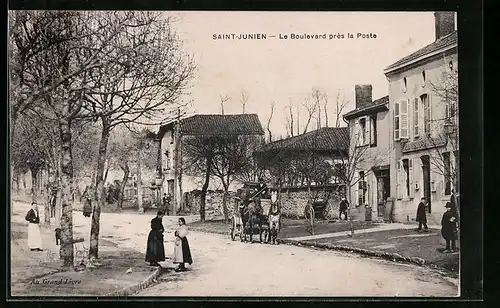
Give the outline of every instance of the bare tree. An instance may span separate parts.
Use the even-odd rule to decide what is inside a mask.
[[[293,138],[294,134],[294,121],[292,105],[291,98],[289,98],[289,102],[288,109],[290,120],[289,126],[290,128],[290,134]],[[298,129],[297,132],[298,134]]]
[[[245,91],[242,91],[241,94],[242,113],[245,114],[246,110],[246,106],[248,101],[249,96],[248,95]]]
[[[307,113],[307,120],[304,128],[303,133],[304,134],[308,131],[309,125],[313,118],[314,118],[319,106],[318,102],[310,99],[309,97],[306,97],[301,105],[306,109]]]
[[[270,115],[268,119],[267,126],[266,126],[268,133],[268,142],[271,142],[272,140],[272,132],[270,128],[270,126],[274,112],[275,102],[274,100],[271,104],[271,108]]]
[[[314,102],[315,108],[317,110],[317,114],[318,113],[316,118],[317,122],[317,129],[321,128],[321,101],[323,97],[323,93],[319,90],[320,89],[314,88],[311,95]]]
[[[328,97],[327,93],[323,93],[322,97],[323,99],[324,104],[323,105],[325,117],[325,127],[329,127],[329,121],[328,112],[329,114],[328,105]]]
[[[139,12],[116,14],[102,14],[98,13],[93,17],[96,21],[122,26],[116,30],[116,34],[106,48],[106,56],[101,59],[102,65],[92,70],[90,82],[93,90],[87,92],[85,98],[88,102],[86,109],[90,117],[99,118],[102,126],[101,136],[98,153],[98,160],[96,172],[96,190],[97,202],[92,213],[91,239],[89,257],[98,258],[98,246],[100,211],[105,202],[104,185],[104,178],[108,144],[111,131],[119,125],[128,125],[133,123],[146,124],[158,124],[166,119],[157,120],[156,117],[166,110],[178,107],[179,99],[193,75],[194,65],[189,57],[184,54],[171,27],[172,21],[168,18],[163,18],[161,13]],[[139,149],[139,165],[141,151]],[[138,201],[141,203],[141,194]],[[141,190],[139,185],[138,194]]]
[[[339,89],[337,93],[337,95],[335,103],[335,127],[340,127],[343,112],[349,101],[345,99],[345,95],[343,93],[341,97],[341,90]]]
[[[231,99],[232,98],[226,95],[220,95],[220,102],[221,110],[221,114],[224,115],[224,109],[225,103]]]

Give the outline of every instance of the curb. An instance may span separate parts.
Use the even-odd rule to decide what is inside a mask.
[[[142,282],[122,289],[117,291],[114,291],[110,293],[105,295],[105,296],[116,297],[126,297],[144,289],[148,287],[156,281],[158,277],[162,274],[162,269],[161,267],[157,267],[150,276],[149,276]]]
[[[344,251],[352,253],[354,252],[359,254],[368,256],[381,258],[386,259],[392,261],[396,261],[410,263],[422,266],[429,264],[427,261],[421,258],[417,257],[406,257],[401,255],[397,253],[391,253],[379,251],[375,251],[371,250],[346,246],[327,244],[312,242],[299,241],[287,239],[278,239],[279,243],[298,246],[303,246],[322,249]]]

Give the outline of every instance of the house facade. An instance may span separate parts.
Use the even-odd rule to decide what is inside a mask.
[[[391,144],[389,140],[390,133],[389,102],[389,95],[372,101],[372,85],[355,85],[356,108],[343,116],[345,121],[349,124],[351,139],[350,137],[349,163],[353,169],[350,200],[351,208],[351,214],[356,219],[377,221],[390,220],[390,214],[391,206],[388,202],[391,195],[391,189],[390,150]]]
[[[185,143],[187,139],[199,136],[222,136],[226,135],[243,136],[256,139],[256,146],[260,146],[259,142],[263,141],[264,132],[257,114],[214,115],[206,114],[202,114],[189,117],[161,126],[157,136],[160,143],[160,147],[158,153],[158,161],[160,168],[162,182],[161,189],[161,194],[166,193],[170,194],[177,210],[184,210],[183,193],[201,189],[204,179],[204,170],[199,170],[199,174],[186,173],[183,142]],[[217,179],[210,181],[210,189],[214,189],[221,188]]]
[[[267,171],[266,177],[270,180],[270,184],[279,191],[279,198],[283,215],[290,217],[305,217],[306,207],[311,201],[326,204],[321,213],[316,213],[331,218],[338,218],[340,198],[345,195],[345,186],[340,178],[335,175],[335,167],[344,163],[347,158],[349,149],[349,128],[345,127],[338,128],[324,127],[301,135],[283,139],[265,144],[257,153],[262,168]]]
[[[411,221],[415,219],[417,206],[422,197],[426,197],[428,222],[438,224],[453,191],[458,192],[459,149],[458,144],[458,96],[457,83],[458,71],[457,36],[454,13],[446,12],[437,12],[435,18],[436,41],[403,58],[386,68],[384,72],[389,81],[390,149],[390,178],[391,196],[395,197],[393,217],[395,221]]]

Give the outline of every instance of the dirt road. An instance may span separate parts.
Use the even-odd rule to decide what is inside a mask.
[[[205,234],[193,232],[189,238],[193,253],[194,263],[190,271],[182,273],[168,272],[158,284],[137,295],[144,296],[448,296],[458,296],[458,287],[435,271],[416,266],[398,264],[386,261],[363,258],[355,255],[283,245],[274,246],[270,245],[233,242],[229,239],[219,235]]]

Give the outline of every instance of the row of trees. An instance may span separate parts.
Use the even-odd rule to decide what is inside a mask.
[[[104,185],[106,164],[109,158],[109,145],[111,132],[118,127],[125,127],[132,131],[139,131],[140,125],[153,125],[165,122],[164,116],[169,110],[186,107],[179,101],[195,73],[195,66],[190,56],[185,54],[172,27],[172,19],[156,12],[90,12],[17,11],[9,13],[9,56],[10,76],[11,136],[13,153],[12,160],[15,168],[29,168],[35,173],[44,166],[52,173],[51,184],[57,187],[62,211],[60,224],[62,231],[61,255],[67,268],[73,266],[72,198],[74,190],[74,140],[79,133],[93,127],[100,131],[97,149],[81,147],[80,152],[87,157],[97,157],[93,177],[97,202],[93,209],[89,257],[98,259],[98,248],[100,209],[105,202]],[[40,147],[31,147],[31,143],[37,142]]]

